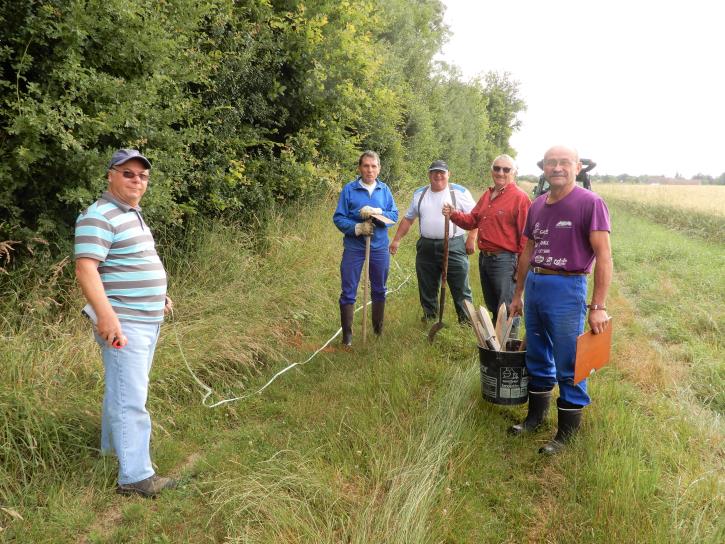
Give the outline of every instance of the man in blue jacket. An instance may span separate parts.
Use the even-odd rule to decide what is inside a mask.
[[[398,210],[389,187],[377,178],[381,169],[379,155],[373,151],[365,151],[360,157],[358,163],[359,177],[345,185],[340,194],[333,220],[338,229],[344,234],[343,243],[344,250],[340,267],[341,275],[341,294],[339,299],[343,345],[351,347],[354,310],[357,290],[365,257],[366,236],[371,237],[369,270],[372,305],[372,322],[374,334],[382,335],[386,292],[386,285],[390,260],[388,248],[389,244],[387,225],[370,221],[372,215],[383,215],[394,223],[398,220]]]

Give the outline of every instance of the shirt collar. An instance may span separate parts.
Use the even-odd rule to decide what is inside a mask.
[[[369,186],[364,183],[361,177],[358,177],[359,186],[367,190],[369,190]],[[377,188],[378,184],[378,180],[376,179],[374,183],[372,185],[373,189]]]
[[[508,182],[499,192],[499,194],[503,194],[514,182]],[[497,189],[495,185],[494,185],[490,187],[489,186],[489,191],[492,193],[496,191]]]
[[[141,211],[141,207],[139,206],[134,207],[117,199],[110,191],[106,191],[102,194],[102,198],[110,202],[126,213],[130,211],[134,211],[138,213]]]

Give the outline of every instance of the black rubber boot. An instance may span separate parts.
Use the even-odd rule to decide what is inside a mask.
[[[509,428],[508,432],[512,435],[519,435],[536,430],[544,420],[548,411],[552,395],[551,391],[536,392],[530,391],[528,395],[528,412],[524,421]]]
[[[352,346],[352,337],[354,313],[354,304],[340,304],[340,309],[342,333],[342,344],[345,346]]]
[[[379,336],[382,335],[383,329],[384,320],[385,300],[378,302],[372,301],[372,324],[374,333]]]
[[[577,433],[581,423],[583,408],[564,408],[558,407],[558,428],[556,436],[546,445],[539,449],[539,453],[552,455],[561,451],[565,446]]]

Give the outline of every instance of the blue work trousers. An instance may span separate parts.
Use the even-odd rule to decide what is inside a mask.
[[[119,349],[108,346],[105,341],[96,335],[96,340],[101,347],[105,373],[105,383],[101,427],[101,453],[106,454],[116,454],[119,461],[118,484],[134,483],[154,475],[150,455],[151,420],[146,407],[150,371],[160,328],[160,323],[145,323],[121,321],[122,329],[128,340],[127,345]]]
[[[568,276],[535,274],[530,270],[526,278],[524,315],[527,335],[526,365],[529,373],[529,386],[531,390],[537,391],[551,390],[558,382],[560,399],[577,406],[587,406],[591,401],[587,393],[586,379],[575,386],[573,381],[577,337],[583,332],[586,315],[587,280],[585,275]]]
[[[341,277],[341,293],[339,301],[340,305],[354,304],[365,258],[365,252],[364,248],[345,247],[343,253],[340,269]],[[387,246],[383,249],[370,251],[369,274],[371,289],[371,301],[376,302],[386,301],[386,284],[389,270],[390,256]]]

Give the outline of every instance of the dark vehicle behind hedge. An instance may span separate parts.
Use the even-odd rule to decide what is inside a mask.
[[[591,190],[591,181],[589,173],[592,169],[596,167],[596,163],[589,159],[580,159],[583,167],[577,176],[576,181],[578,184],[586,189]],[[539,180],[532,192],[534,198],[535,198],[549,190],[549,184],[543,174],[539,178]],[[538,167],[543,170],[543,160],[537,163]]]

